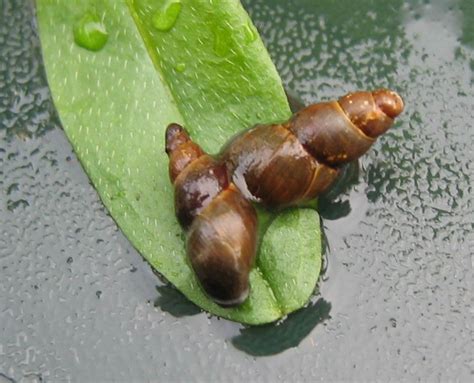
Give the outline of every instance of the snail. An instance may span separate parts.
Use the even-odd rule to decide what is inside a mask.
[[[201,285],[208,296],[221,306],[234,306],[243,302],[249,294],[249,274],[256,254],[257,234],[257,214],[253,206],[230,180],[224,164],[205,153],[198,145],[191,141],[187,132],[179,124],[170,124],[166,131],[166,151],[169,156],[169,174],[175,188],[175,207],[177,218],[183,229],[187,231],[187,255]]]
[[[289,121],[279,124],[259,125],[238,135],[227,144],[222,153],[222,157],[234,181],[247,197],[270,208],[278,208],[296,205],[314,198],[328,188],[337,177],[341,165],[356,160],[366,152],[380,135],[387,131],[394,119],[403,110],[403,102],[399,95],[394,92],[382,89],[372,92],[358,92],[346,95],[335,101],[313,104],[297,112]]]
[[[403,100],[397,93],[383,88],[372,92],[357,92],[348,94],[335,101],[316,103],[302,109],[284,123],[258,125],[239,134],[228,142],[218,156],[213,157],[205,153],[197,144],[192,141],[184,128],[177,124],[169,125],[166,132],[166,151],[169,157],[169,173],[175,189],[175,208],[178,221],[187,234],[187,255],[201,285],[210,298],[224,307],[241,304],[249,295],[249,274],[255,258],[257,238],[257,217],[253,202],[275,209],[298,205],[315,198],[329,187],[337,177],[341,165],[355,160],[366,153],[379,136],[387,131],[404,108]]]

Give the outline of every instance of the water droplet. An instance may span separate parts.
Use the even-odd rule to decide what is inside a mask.
[[[180,73],[183,73],[186,69],[186,64],[184,63],[179,63],[175,66],[175,70]]]
[[[104,47],[108,39],[108,34],[102,21],[96,13],[86,12],[74,26],[73,31],[75,41],[79,46],[92,51],[98,51]]]
[[[163,6],[157,11],[154,13],[152,21],[153,25],[157,30],[165,32],[171,30],[175,24],[180,13],[182,7],[181,0],[167,0]]]
[[[222,57],[226,56],[230,49],[232,41],[231,36],[231,35],[228,31],[221,27],[217,27],[214,31],[214,51],[216,55]]]
[[[250,20],[249,20],[245,26],[244,24],[243,31],[244,37],[244,41],[247,43],[251,43],[255,41],[256,40],[258,35],[255,27]]]

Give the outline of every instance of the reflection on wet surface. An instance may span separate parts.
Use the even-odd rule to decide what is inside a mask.
[[[346,380],[469,380],[474,365],[470,324],[474,208],[472,184],[474,132],[473,128],[474,11],[470,1],[379,2],[365,1],[244,1],[263,37],[287,88],[292,89],[307,103],[334,98],[358,88],[392,87],[403,94],[407,107],[399,122],[356,167],[346,169],[347,179],[319,202],[328,245],[326,271],[319,290],[308,307],[278,324],[253,329],[205,315],[186,303],[179,293],[164,286],[123,237],[102,206],[61,131],[43,75],[31,4],[4,0],[0,13],[0,220],[0,381],[188,380],[290,380],[335,381]]]

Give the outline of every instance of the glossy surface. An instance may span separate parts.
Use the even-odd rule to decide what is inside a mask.
[[[221,306],[228,307],[240,305],[246,300],[250,292],[249,275],[255,260],[257,245],[257,214],[254,208],[235,187],[230,186],[217,195],[212,200],[195,218],[188,232],[187,253],[188,257],[201,285],[209,296]]]
[[[259,203],[269,208],[279,209],[304,202],[308,192],[314,191],[313,182],[316,174],[328,173],[333,176],[319,178],[320,183],[315,182],[321,186],[328,186],[330,182],[323,182],[327,178],[331,181],[336,178],[337,170],[329,169],[325,172],[319,172],[321,165],[304,148],[295,135],[291,134],[286,125],[260,125],[239,135],[226,146],[222,153],[222,158],[232,175],[233,180],[246,197]]]
[[[159,31],[166,32],[170,30],[175,24],[180,14],[182,5],[180,0],[166,0],[162,6],[153,16],[152,22],[154,27]]]
[[[203,155],[187,166],[177,178],[174,184],[175,194],[175,212],[179,222],[184,229],[188,229],[194,218],[222,191],[227,188],[229,184],[225,167],[208,155]]]
[[[74,39],[76,43],[83,48],[93,51],[99,51],[104,47],[108,39],[108,34],[105,25],[97,14],[90,12],[86,12],[75,24],[73,28]]]
[[[157,278],[119,232],[85,176],[59,126],[42,70],[31,8],[15,1],[4,0],[1,4],[0,43],[1,224],[0,259],[0,381],[37,382],[43,381],[150,380],[270,381],[304,379],[314,381],[368,380],[425,381],[472,381],[472,250],[474,246],[473,155],[474,16],[471,1],[390,2],[390,8],[371,1],[245,1],[287,86],[301,95],[306,103],[336,98],[350,90],[383,86],[395,88],[404,98],[407,108],[396,125],[356,167],[349,167],[344,180],[320,202],[328,244],[326,272],[320,293],[309,306],[278,325],[248,328],[204,315],[172,289],[157,282]]]
[[[185,130],[178,124],[172,124],[167,127],[165,138],[165,150],[169,159],[169,176],[171,183],[174,183],[179,174],[192,162],[194,161],[204,154],[200,146],[190,140],[189,136]]]
[[[380,89],[372,92],[359,92],[351,93],[342,97],[337,102],[354,125],[366,135],[372,138],[376,138],[383,134],[393,125],[394,119],[400,115],[404,109],[404,103],[400,96],[394,91],[384,89]]]
[[[229,170],[236,185],[245,193],[248,198],[270,207],[281,207],[289,204],[294,200],[299,200],[304,194],[310,183],[316,167],[314,160],[308,155],[295,137],[282,125],[260,125],[240,135],[230,142],[223,151],[222,158]]]

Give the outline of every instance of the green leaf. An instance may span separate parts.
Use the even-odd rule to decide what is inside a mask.
[[[251,21],[239,2],[231,0],[184,0],[180,1],[122,0],[37,0],[37,12],[46,70],[51,91],[65,131],[85,169],[109,211],[127,237],[148,262],[192,301],[211,313],[243,323],[256,324],[271,322],[304,305],[313,291],[320,269],[320,239],[318,214],[312,210],[295,210],[283,213],[270,226],[262,241],[262,251],[251,275],[251,294],[248,300],[238,308],[224,309],[211,302],[201,291],[185,256],[183,234],[174,216],[173,191],[167,173],[168,160],[164,151],[164,130],[170,122],[182,123],[188,128],[193,138],[206,150],[215,153],[235,133],[258,122],[286,120],[290,113],[280,79]],[[73,30],[92,15],[100,21],[100,31],[106,31],[108,37],[102,47],[95,51],[75,43]]]
[[[315,255],[321,254],[321,234],[318,227],[315,223],[317,218],[313,210],[305,209],[293,209],[281,213],[273,222],[263,238],[258,260],[258,267],[267,280],[283,312],[291,312],[303,306],[312,293],[319,274],[321,267],[321,258]],[[300,256],[295,256],[295,251]]]

